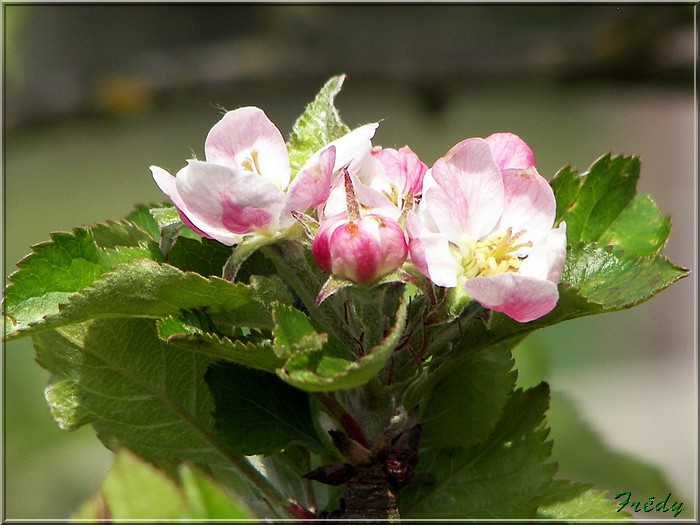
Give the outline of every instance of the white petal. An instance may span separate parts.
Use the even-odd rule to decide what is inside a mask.
[[[431,232],[416,214],[409,214],[406,221],[406,227],[409,238],[409,248],[413,264],[437,286],[452,287],[457,286],[457,278],[462,269],[460,265],[454,258],[450,249],[450,244],[445,234]]]
[[[244,107],[226,113],[220,121],[212,127],[205,141],[206,161],[236,168],[249,167],[271,181],[280,189],[286,189],[290,180],[290,169],[288,153],[284,139],[277,127],[272,123],[262,110],[256,107]]]
[[[565,263],[567,242],[566,231],[566,223],[562,222],[556,229],[550,230],[538,241],[535,243],[528,253],[527,257],[523,262],[519,270],[520,274],[548,280],[554,283],[558,283]]]

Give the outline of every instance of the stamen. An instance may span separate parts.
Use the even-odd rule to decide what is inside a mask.
[[[521,231],[514,234],[511,227],[507,229],[491,233],[482,240],[475,242],[469,235],[464,235],[460,244],[460,249],[465,276],[469,277],[495,275],[511,271],[512,272],[518,271],[527,255],[515,254],[522,249],[532,247],[532,242],[517,242],[525,232]]]
[[[251,153],[250,157],[245,160],[240,165],[247,170],[260,175],[262,174],[259,164],[258,157],[258,152],[254,150]]]

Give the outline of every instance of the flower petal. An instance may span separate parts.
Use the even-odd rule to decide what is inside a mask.
[[[519,322],[528,322],[549,313],[556,305],[559,296],[556,284],[548,280],[512,273],[504,273],[498,275],[468,279],[465,284],[465,290],[470,296],[484,307],[493,310],[501,312]]]
[[[491,149],[493,159],[501,170],[514,169],[526,169],[535,166],[534,155],[529,146],[518,136],[510,133],[495,133],[485,138]]]
[[[505,198],[502,215],[494,230],[504,229],[511,227],[514,233],[521,231],[534,230],[547,230],[551,228],[556,214],[556,203],[554,193],[548,182],[533,167],[526,170],[519,170],[511,169],[503,171],[503,178],[505,193]]]
[[[446,235],[430,231],[417,214],[411,212],[406,220],[406,228],[409,239],[409,250],[411,261],[419,271],[439,286],[452,287],[457,286],[457,277],[462,270],[461,266],[454,258],[450,249],[450,245]]]
[[[367,186],[354,174],[350,174],[357,200],[360,204],[361,208],[363,214],[378,214],[398,221],[402,211],[383,194],[375,189]],[[347,211],[346,193],[343,179],[338,178],[335,182],[323,207],[322,218],[330,217]]]
[[[355,173],[364,159],[369,153],[372,147],[371,140],[374,135],[379,124],[377,123],[372,123],[358,127],[328,144],[330,146],[334,146],[336,150],[336,156],[333,170],[334,172],[347,165],[350,172]]]
[[[253,232],[273,230],[278,227],[279,217],[285,201],[285,194],[270,181],[242,169],[234,169],[211,163],[192,160],[177,174],[177,189],[182,199],[187,205],[190,217],[202,229],[214,238],[226,244],[234,244],[241,235]]]
[[[196,226],[189,217],[189,211],[186,205],[182,199],[177,189],[176,178],[165,170],[157,166],[151,166],[150,169],[156,183],[166,196],[172,201],[178,212],[183,223],[199,235],[203,237],[212,238],[207,234]]]
[[[416,195],[420,193],[422,186],[423,178],[428,168],[407,145],[397,150],[391,148],[371,150],[372,157],[378,160],[383,168],[384,174],[386,178],[392,185],[396,187],[401,195],[405,195],[409,194]]]
[[[477,239],[491,233],[501,214],[504,200],[504,188],[501,172],[491,157],[490,147],[484,139],[473,138],[464,140],[455,146],[443,157],[437,160],[432,168],[431,173],[439,188],[430,188],[424,197],[430,213],[438,228],[456,243],[460,235],[466,233]]]
[[[205,141],[205,153],[207,162],[214,163],[236,168],[245,168],[258,173],[273,182],[279,189],[286,189],[290,180],[290,167],[288,154],[285,142],[278,128],[271,122],[263,111],[256,107],[244,107],[226,113],[222,119],[212,127]]]
[[[522,263],[519,274],[534,277],[551,281],[555,284],[559,282],[566,258],[567,239],[566,234],[566,222],[561,222],[557,229],[549,230],[543,238],[534,244],[527,257]]]
[[[331,179],[335,158],[335,146],[326,147],[319,155],[309,160],[301,169],[290,185],[287,195],[287,200],[281,218],[281,227],[287,227],[293,220],[291,211],[303,212],[323,204],[328,198],[331,188]]]

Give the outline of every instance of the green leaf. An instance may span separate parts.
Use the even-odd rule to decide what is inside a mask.
[[[94,241],[97,245],[104,249],[115,249],[121,247],[137,247],[152,243],[152,239],[146,231],[134,223],[125,220],[115,221],[110,220],[104,223],[99,223],[89,227]]]
[[[665,257],[660,255],[642,256],[629,255],[610,246],[602,247],[595,244],[583,245],[579,244],[570,248],[561,280],[579,288],[580,295],[589,301],[599,303],[605,310],[621,310],[646,301],[674,282],[687,275],[688,271],[674,265]]]
[[[621,512],[619,506],[607,497],[605,491],[593,490],[592,485],[561,480],[555,480],[549,486],[539,507],[537,515],[538,519],[577,520],[620,520],[632,517],[626,512]]]
[[[219,520],[250,519],[255,518],[254,512],[239,498],[232,495],[211,479],[188,465],[182,465],[179,470],[179,474],[182,481],[182,489],[187,505],[182,517],[193,520]]]
[[[205,278],[195,273],[183,272],[172,266],[143,259],[138,259],[116,267],[80,292],[66,297],[57,314],[46,317],[43,322],[32,325],[33,331],[49,329],[94,318],[117,317],[133,317],[160,318],[177,314],[184,309],[206,308],[210,314],[225,313],[229,322],[243,326],[272,328],[272,320],[269,306],[257,300],[254,289],[248,285],[234,283],[215,277]]]
[[[244,342],[197,329],[173,317],[170,317],[158,322],[159,336],[175,347],[192,352],[198,353],[209,357],[239,364],[267,372],[273,372],[284,365],[285,360],[276,356],[272,343],[266,342]]]
[[[280,356],[289,357],[302,352],[309,352],[321,350],[328,339],[327,335],[316,333],[308,317],[302,312],[291,306],[276,304],[273,309],[273,316],[275,323],[274,332],[274,339],[275,353]]]
[[[190,271],[198,273],[204,276],[214,276],[221,277],[224,264],[231,253],[231,247],[228,247],[216,241],[204,238],[196,239],[180,236],[167,254],[167,263],[184,271]]]
[[[158,223],[153,216],[150,209],[162,207],[171,207],[171,204],[166,204],[136,205],[134,209],[125,219],[135,224],[148,233],[152,240],[158,242],[160,239],[160,228]]]
[[[289,358],[284,367],[277,374],[286,382],[296,387],[309,392],[315,392],[352,389],[367,382],[381,370],[390,358],[401,339],[406,322],[406,302],[402,300],[397,311],[395,322],[382,342],[358,359],[353,361],[334,352],[329,351],[328,346],[321,350],[299,353]]]
[[[566,221],[568,242],[573,244],[580,241],[591,242],[597,241],[601,235],[620,214],[634,197],[641,164],[637,157],[614,156],[606,154],[596,161],[578,180],[575,173],[569,168],[560,171],[551,181],[557,203],[557,222]]]
[[[412,483],[399,492],[399,506],[402,517],[412,519],[530,519],[536,516],[538,498],[552,480],[556,466],[548,461],[552,444],[545,441],[548,431],[545,425],[544,414],[548,405],[548,389],[545,383],[528,391],[516,390],[504,408],[503,414],[491,435],[480,444],[467,448],[429,448],[421,451],[415,474],[416,479],[434,478],[434,482]]]
[[[259,454],[268,455],[281,451],[295,443],[301,443],[318,452],[324,449],[316,436],[310,413],[308,395],[287,385],[271,374],[245,368],[229,363],[220,363],[211,367],[207,375],[207,380],[216,404],[214,415],[219,436],[233,449],[247,455]]]
[[[57,313],[59,305],[67,300],[70,296],[91,284],[114,265],[136,258],[158,258],[159,254],[153,243],[144,240],[144,234],[138,227],[122,222],[112,222],[89,228],[74,228],[71,233],[61,232],[51,233],[51,240],[32,246],[33,252],[17,264],[19,270],[9,277],[9,285],[5,291],[4,308],[7,329],[6,338],[11,339],[25,335],[29,326],[39,322],[46,316]],[[127,241],[128,245],[116,246]],[[100,246],[97,241],[105,244]]]
[[[448,342],[461,349],[477,349],[508,342],[511,349],[526,335],[534,330],[579,317],[627,309],[648,300],[676,281],[688,275],[688,271],[674,265],[662,255],[639,256],[627,254],[611,246],[601,247],[593,243],[585,245],[580,243],[575,246],[570,246],[559,286],[559,299],[555,308],[546,315],[528,323],[519,323],[500,313],[492,312],[469,320],[464,313],[465,321],[436,327],[430,337],[431,343],[428,352],[442,348]]]
[[[654,201],[646,195],[638,194],[600,236],[598,240],[598,244],[613,245],[624,248],[628,254],[644,256],[656,254],[664,245],[671,231],[671,218],[663,215]]]
[[[349,129],[341,120],[337,110],[334,105],[335,96],[339,93],[346,75],[339,75],[329,79],[316,96],[312,102],[308,104],[304,112],[295,123],[288,144],[289,155],[293,174],[297,173],[312,154],[327,144],[347,133]]]
[[[228,496],[223,489],[212,480],[190,466],[184,465],[179,468],[180,484],[175,482],[161,471],[140,459],[126,449],[120,449],[115,456],[113,465],[98,491],[92,498],[82,505],[72,518],[83,520],[132,520],[147,519],[154,520],[177,519],[251,519],[255,517],[243,502]]]
[[[150,461],[189,461],[214,465],[227,463],[226,448],[215,434],[211,412],[215,407],[203,378],[213,359],[194,353],[179,351],[158,338],[154,321],[145,319],[102,319],[53,331],[44,331],[33,336],[38,362],[58,378],[48,388],[47,400],[58,423],[64,430],[71,430],[90,422],[105,446],[112,449],[122,444]]]
[[[429,396],[423,395],[423,403],[428,403],[423,407],[421,447],[468,447],[483,441],[491,434],[514,387],[516,374],[511,371],[513,361],[509,351],[499,347],[491,347],[479,351],[469,352],[443,360],[442,365],[429,375],[430,381],[435,384]]]

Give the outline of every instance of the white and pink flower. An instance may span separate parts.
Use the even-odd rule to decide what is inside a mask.
[[[318,266],[325,272],[341,279],[359,284],[369,284],[395,271],[402,266],[408,255],[408,247],[404,231],[396,220],[386,215],[364,212],[358,199],[352,177],[348,169],[343,169],[343,186],[346,209],[334,216],[323,218],[312,242],[311,253]],[[320,302],[326,295],[323,290],[319,295]]]
[[[160,188],[172,201],[184,222],[197,233],[228,245],[239,244],[244,236],[252,233],[267,235],[286,229],[294,223],[292,212],[304,212],[325,203],[330,192],[332,173],[353,162],[357,163],[369,153],[377,124],[363,125],[315,152],[293,179],[286,144],[279,130],[258,107],[244,107],[227,113],[210,131],[205,142],[205,161],[192,160],[174,176],[158,166],[150,166],[154,179]]]
[[[375,146],[358,166],[356,170],[349,170],[355,193],[361,209],[368,214],[377,214],[397,220],[412,207],[415,196],[420,194],[424,176],[428,168],[408,146],[395,149]],[[344,182],[342,176],[337,176],[327,202],[323,205],[322,216],[331,217],[345,211],[346,201]]]
[[[435,284],[444,287],[462,287],[470,297],[486,308],[501,312],[520,322],[527,322],[540,317],[553,309],[558,301],[557,287],[566,257],[566,226],[564,222],[553,230],[556,207],[554,195],[547,181],[537,173],[531,149],[516,135],[500,133],[485,138],[471,138],[460,142],[435,163],[424,178],[422,202],[406,221],[412,263]]]

